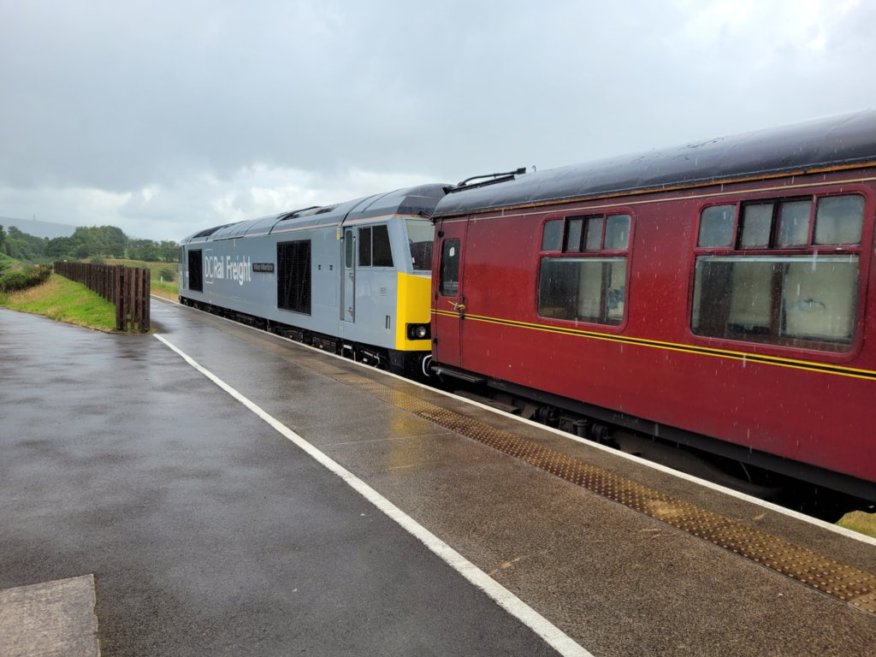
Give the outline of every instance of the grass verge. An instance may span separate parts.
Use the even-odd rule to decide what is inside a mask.
[[[876,537],[876,514],[872,513],[867,513],[859,511],[854,511],[843,516],[837,523],[840,526],[872,537]]]
[[[115,309],[113,305],[82,285],[57,275],[53,274],[46,283],[22,291],[0,294],[0,306],[23,312],[42,315],[58,321],[103,331],[112,332],[115,328]]]
[[[150,290],[153,295],[175,301],[177,301],[179,297],[178,284],[175,282],[165,282],[157,281],[153,278],[150,284]]]

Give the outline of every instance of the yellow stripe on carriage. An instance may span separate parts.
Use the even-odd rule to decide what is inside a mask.
[[[876,381],[876,371],[849,367],[838,364],[811,361],[710,347],[690,344],[675,343],[587,330],[477,315],[466,313],[464,321],[486,323],[533,331],[538,331],[588,339],[597,341],[612,342],[642,347],[738,361],[810,371],[824,374]],[[432,315],[461,319],[460,312],[432,309]]]

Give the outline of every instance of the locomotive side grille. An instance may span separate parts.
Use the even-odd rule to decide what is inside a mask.
[[[441,427],[481,443],[578,486],[741,556],[844,602],[866,613],[876,614],[876,575],[834,560],[789,541],[613,473],[511,432],[494,427],[480,420],[436,405],[393,387],[354,373],[340,373],[338,369],[316,358],[306,357],[298,362],[338,381],[356,387],[398,408],[408,411]]]

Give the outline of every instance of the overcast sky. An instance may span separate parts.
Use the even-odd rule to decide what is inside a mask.
[[[422,182],[455,182],[475,174],[535,165],[539,170],[876,107],[872,62],[876,61],[876,2],[869,0],[577,0],[396,2],[388,0],[0,0],[0,215],[81,225],[117,225],[131,236],[174,241],[205,227],[315,204],[327,204]]]

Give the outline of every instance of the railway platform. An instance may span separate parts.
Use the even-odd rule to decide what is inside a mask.
[[[3,400],[0,476],[0,590],[93,574],[101,654],[538,655],[870,655],[876,648],[876,542],[777,510],[487,408],[185,307],[153,300],[154,336],[106,336],[0,310],[0,390]]]

